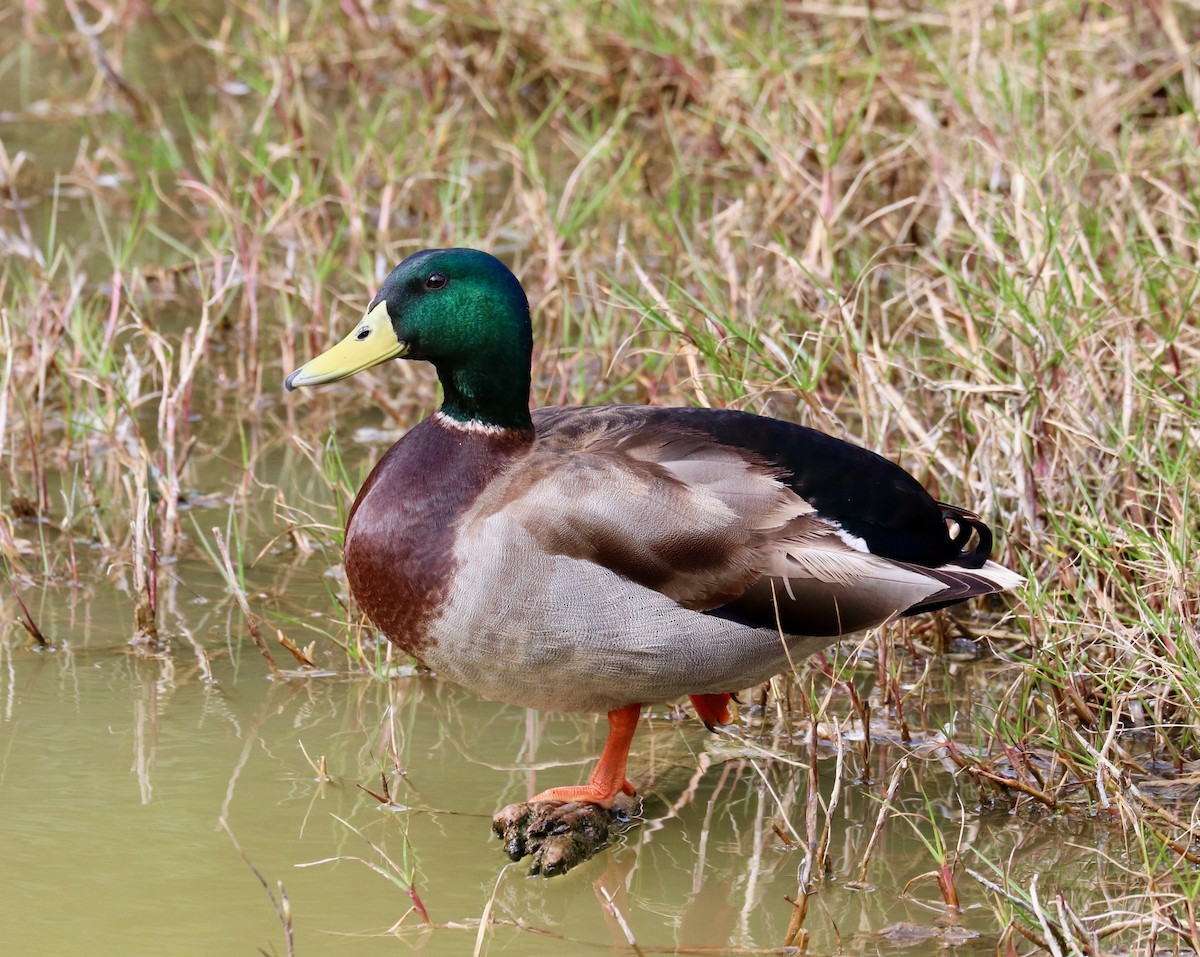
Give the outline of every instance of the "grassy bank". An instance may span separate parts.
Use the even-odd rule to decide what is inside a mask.
[[[153,653],[186,655],[162,598],[188,567],[217,568],[270,648],[278,626],[327,666],[383,672],[391,666],[345,601],[337,577],[341,518],[364,472],[389,440],[437,401],[429,370],[395,367],[297,399],[281,393],[282,374],[348,329],[392,264],[426,245],[480,245],[511,261],[535,304],[537,403],[655,402],[734,406],[802,422],[867,445],[904,464],[941,498],[973,507],[1000,531],[997,557],[1030,579],[1022,594],[968,615],[905,623],[779,684],[777,719],[791,730],[863,725],[958,769],[966,805],[1004,806],[1026,815],[1096,815],[1120,831],[1124,850],[1111,866],[1139,890],[1127,899],[1062,895],[1004,862],[982,862],[927,820],[941,893],[991,903],[1004,947],[1097,953],[1117,946],[1199,950],[1196,803],[1200,770],[1200,283],[1200,11],[1189,3],[883,3],[675,4],[430,3],[416,12],[365,3],[177,5],[173,3],[29,4],[0,13],[0,244],[0,556],[16,587],[0,596],[6,619],[36,628],[36,594],[107,571],[130,595],[128,636]],[[271,619],[269,596],[332,568],[325,616],[303,621]],[[958,721],[930,718],[957,668],[987,677],[954,699]],[[823,866],[803,867],[797,901],[820,891]],[[221,545],[196,505],[218,506]]]

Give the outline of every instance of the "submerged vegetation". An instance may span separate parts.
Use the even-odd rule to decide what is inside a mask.
[[[899,623],[818,656],[742,703],[741,738],[713,748],[793,769],[788,790],[759,770],[775,842],[795,858],[798,878],[776,947],[839,941],[821,922],[820,896],[833,882],[866,887],[879,833],[898,826],[916,833],[929,858],[911,865],[909,894],[940,899],[939,941],[964,908],[990,907],[988,940],[1005,953],[1200,952],[1200,323],[1200,11],[1191,3],[729,3],[367,2],[173,4],[141,0],[28,1],[0,13],[0,629],[8,663],[29,643],[70,643],[44,623],[56,607],[114,588],[123,611],[102,638],[207,677],[245,632],[281,680],[353,673],[388,679],[413,672],[359,619],[339,576],[342,519],[360,481],[387,443],[437,404],[431,371],[397,363],[312,395],[287,396],[281,376],[350,328],[393,263],[428,245],[477,245],[509,261],[529,291],[535,315],[534,395],[539,404],[655,403],[729,406],[796,420],[875,449],[908,467],[937,497],[973,507],[1000,532],[996,556],[1029,580],[1015,599]],[[999,811],[1107,848],[1090,887],[1031,858],[989,859],[971,841]],[[233,609],[225,642],[199,636],[188,592]],[[408,860],[386,870],[427,918]],[[396,755],[375,796],[397,806],[403,761]],[[850,807],[870,840],[839,848]],[[306,607],[286,600],[301,581],[325,592]],[[910,778],[929,800],[900,804],[895,789]],[[599,906],[621,916],[608,889]]]

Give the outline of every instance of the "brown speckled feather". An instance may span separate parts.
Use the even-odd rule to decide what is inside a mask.
[[[813,510],[780,482],[772,470],[749,453],[721,446],[700,435],[674,432],[646,423],[636,409],[611,408],[601,411],[577,410],[575,415],[536,416],[537,441],[519,468],[496,482],[481,501],[481,509],[504,510],[545,552],[600,564],[629,581],[653,589],[691,610],[716,608],[741,594],[761,575],[772,543],[788,536],[789,526]]]

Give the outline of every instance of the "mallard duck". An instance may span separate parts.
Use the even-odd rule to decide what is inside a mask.
[[[635,792],[626,775],[627,756],[642,706],[688,697],[709,728],[728,720],[730,693],[762,682],[842,635],[1019,585],[1021,577],[989,560],[993,534],[973,512],[934,500],[914,477],[882,456],[811,429],[736,410],[627,406],[529,409],[532,336],[528,300],[517,278],[495,257],[473,249],[434,249],[413,254],[394,268],[348,337],[286,377],[288,390],[339,380],[395,357],[433,362],[444,394],[441,407],[394,444],[370,473],[350,511],[345,538],[345,567],[351,593],[365,614],[398,647],[477,695],[523,707],[608,714],[609,732],[597,768],[586,785],[550,788],[533,800],[611,805],[618,794]]]

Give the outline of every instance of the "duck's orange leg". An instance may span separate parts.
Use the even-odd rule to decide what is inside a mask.
[[[532,801],[579,802],[596,804],[606,808],[611,807],[618,793],[632,795],[636,789],[625,777],[626,764],[633,736],[640,717],[641,704],[633,704],[623,708],[608,712],[609,732],[598,764],[591,776],[588,785],[551,788],[536,795]]]
[[[716,725],[727,723],[730,719],[729,706],[731,695],[727,693],[718,693],[716,694],[706,694],[688,695],[698,717],[703,721],[709,731],[714,731]]]

